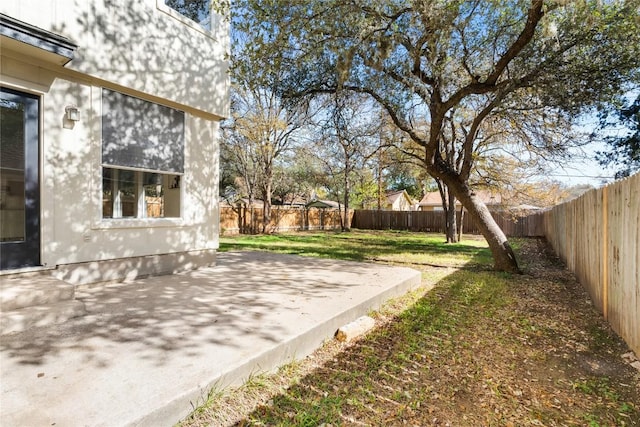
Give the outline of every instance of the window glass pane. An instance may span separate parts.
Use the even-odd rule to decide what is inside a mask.
[[[180,189],[181,175],[166,175],[166,188],[164,192],[164,217],[181,217],[181,194]]]
[[[182,173],[184,168],[184,140],[185,118],[184,112],[109,90],[103,88],[102,95],[102,161],[104,165],[117,166],[167,172]]]
[[[119,170],[118,189],[118,194],[120,203],[121,211],[120,217],[137,217],[138,192],[136,177],[136,172],[129,170]]]
[[[21,242],[25,240],[25,140],[24,136],[25,120],[24,104],[4,99],[0,100],[0,242]]]
[[[102,201],[103,217],[106,218],[113,218],[114,212],[113,213],[114,201],[114,177],[113,179],[114,170],[107,168],[103,168],[103,181],[102,185],[103,189],[103,197]]]
[[[196,22],[206,29],[211,31],[210,14],[210,0],[165,0],[165,4],[178,12],[184,16]]]
[[[154,218],[164,217],[164,202],[163,179],[163,175],[155,173],[144,173],[144,188],[146,212],[146,216]]]

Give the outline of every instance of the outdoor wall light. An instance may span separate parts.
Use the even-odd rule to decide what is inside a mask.
[[[65,107],[65,116],[67,120],[71,121],[76,122],[80,120],[80,111],[77,106],[73,105],[70,105]]]

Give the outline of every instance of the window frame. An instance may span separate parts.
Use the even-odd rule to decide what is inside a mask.
[[[144,220],[150,221],[171,220],[179,220],[183,218],[182,185],[175,188],[171,188],[171,178],[180,177],[178,182],[182,182],[182,175],[178,174],[150,172],[144,170],[128,168],[120,168],[109,166],[102,166],[101,179],[101,198],[102,202],[100,211],[101,221],[121,221]],[[179,216],[162,216],[158,217],[148,216],[148,207],[146,186],[144,182],[145,173],[152,173],[163,176],[163,182],[167,176],[167,185],[162,184],[163,188],[163,197],[164,211],[166,215],[167,193],[170,190],[179,190],[178,199]],[[122,216],[122,205],[121,194],[119,186],[120,181],[119,176],[122,171],[128,171],[133,172],[135,187],[135,216]],[[111,208],[112,216],[108,217],[104,215],[104,193],[105,189],[104,184],[105,169],[110,169],[113,174],[111,177],[112,193],[111,200],[112,210]]]
[[[185,111],[184,136],[184,144],[183,148],[185,157],[184,172],[179,173],[138,169],[102,164],[102,149],[103,145],[102,134],[102,89],[117,90],[103,86],[92,86],[91,90],[93,95],[91,103],[94,111],[98,112],[97,117],[98,119],[92,129],[93,140],[92,145],[96,152],[95,163],[96,167],[92,173],[94,187],[99,191],[93,192],[92,198],[95,202],[95,207],[91,229],[96,230],[123,229],[148,228],[173,228],[191,225],[191,221],[186,218],[187,210],[185,203],[186,192],[185,188],[188,184],[189,178],[187,162],[188,140],[190,121],[189,115]],[[103,196],[104,192],[103,181],[103,171],[105,167],[116,169],[124,169],[143,172],[159,173],[174,176],[179,176],[180,184],[178,188],[179,210],[179,216],[165,217],[137,217],[115,218],[103,217]]]

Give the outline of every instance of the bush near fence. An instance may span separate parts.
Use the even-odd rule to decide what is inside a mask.
[[[353,215],[352,228],[376,230],[402,230],[418,232],[426,232],[445,233],[445,216],[443,211],[394,211],[372,210],[356,210]],[[505,234],[510,237],[535,237],[544,235],[544,229],[542,225],[542,218],[527,216],[519,216],[506,211],[492,212],[492,215]],[[464,215],[462,233],[467,234],[481,234],[478,228],[469,215]],[[460,216],[457,215],[458,225],[460,228]]]
[[[341,228],[340,216],[342,212],[335,209],[331,209],[295,207],[273,206],[271,213],[271,221],[266,228],[267,232],[275,232],[309,230],[335,230]],[[220,207],[220,226],[221,234],[251,234],[261,232],[263,223],[263,209],[246,207]],[[349,218],[354,214],[351,210]]]
[[[595,306],[601,311],[612,327],[627,343],[636,354],[640,355],[640,173],[596,190],[591,190],[580,197],[571,201],[557,206],[542,214],[546,238],[556,253],[588,291]]]

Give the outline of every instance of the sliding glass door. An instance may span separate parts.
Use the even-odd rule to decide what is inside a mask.
[[[33,95],[2,88],[0,92],[0,269],[8,269],[40,265],[40,206],[39,183],[39,98]]]

